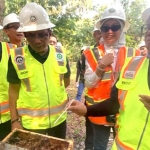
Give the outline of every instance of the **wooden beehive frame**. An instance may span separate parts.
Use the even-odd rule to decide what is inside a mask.
[[[69,143],[69,146],[67,150],[73,150],[74,149],[73,146],[73,140],[66,140],[54,137],[41,134],[33,132],[31,132],[19,129],[14,129],[11,133],[10,131],[10,135],[9,133],[3,140],[2,143],[7,143],[7,142],[14,134],[14,133],[18,131],[24,133],[30,133],[32,135],[38,135],[42,137],[45,137],[49,139],[53,139],[59,141],[65,142]]]

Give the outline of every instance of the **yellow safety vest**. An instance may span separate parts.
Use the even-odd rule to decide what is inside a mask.
[[[8,65],[8,61],[10,50],[11,48],[15,48],[16,47],[15,45],[4,42],[1,42],[2,48],[2,57],[0,63],[0,124],[3,123],[4,123],[9,120],[10,120],[10,114],[8,102],[8,83],[6,78],[7,76]]]
[[[57,119],[64,109],[67,103],[67,96],[64,85],[63,75],[67,72],[66,65],[66,54],[62,48],[54,48],[54,46],[49,46],[50,52],[48,57],[46,61],[42,64],[35,59],[29,52],[28,46],[24,46],[23,48],[19,48],[15,49],[15,51],[11,53],[12,62],[15,68],[19,78],[21,81],[21,85],[19,94],[19,98],[17,101],[17,105],[18,113],[21,118],[23,126],[28,129],[45,129],[54,127],[66,120],[66,112],[56,124],[54,124],[55,120]]]
[[[115,139],[114,144],[112,148],[114,150],[150,150],[149,137],[150,139],[150,114],[139,99],[139,94],[141,94],[150,95],[150,90],[148,84],[148,75],[149,59],[146,58],[141,56],[136,56],[138,57],[134,57],[131,59],[127,60],[123,69],[121,73],[119,81],[117,83],[117,87],[119,90],[118,96],[120,105],[120,110],[118,119],[119,127],[118,132]]]

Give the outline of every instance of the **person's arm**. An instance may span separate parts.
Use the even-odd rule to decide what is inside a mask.
[[[12,131],[15,128],[23,129],[20,123],[19,122],[19,118],[16,105],[19,94],[20,84],[21,82],[17,75],[16,71],[12,63],[11,58],[10,56],[8,63],[7,81],[9,82],[9,105],[11,118],[12,126]]]
[[[85,104],[81,102],[77,101],[74,101],[69,108],[69,110],[70,110],[75,113],[81,116],[96,116],[94,117],[111,115],[118,113],[119,111],[118,93],[118,89],[114,86],[111,92],[111,97],[108,99],[102,102],[100,102],[96,104],[88,106],[85,106]]]
[[[10,82],[9,87],[9,104],[11,119],[12,126],[12,130],[16,128],[23,129],[19,121],[18,113],[16,107],[17,100],[19,95],[20,84],[11,84]]]
[[[87,106],[87,114],[85,115],[90,116],[104,116],[111,115],[115,114],[119,112],[119,107],[118,94],[118,90],[115,85],[114,85],[111,91],[111,97],[108,99],[102,102],[89,106]]]
[[[69,61],[67,57],[67,62],[66,66],[67,70],[67,73],[64,74],[64,83],[66,89],[70,84],[70,77],[71,71],[70,70]]]
[[[105,56],[103,56],[102,60],[98,61],[98,63],[95,71],[94,72],[87,61],[85,61],[86,63],[85,76],[84,74],[85,79],[85,83],[86,87],[91,88],[93,88],[97,86],[97,85],[100,81],[103,76],[104,72],[105,72],[105,68],[113,63],[114,59],[113,55],[110,53],[106,54]]]

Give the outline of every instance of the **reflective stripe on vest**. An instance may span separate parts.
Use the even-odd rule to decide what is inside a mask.
[[[144,57],[140,56],[136,57],[135,57],[131,59],[128,65],[125,69],[124,73],[123,74],[123,78],[131,79],[132,78],[133,79],[134,78],[136,74],[138,69],[139,69],[139,67],[142,63],[144,61]]]
[[[18,108],[18,111],[20,116],[27,115],[33,117],[42,117],[52,115],[57,114],[63,111],[63,109],[67,106],[65,105],[69,102],[67,100],[63,103],[61,103],[63,104],[56,107],[58,108],[53,107],[55,108],[51,108],[49,109],[50,108],[39,109],[35,110],[35,109],[22,108]]]
[[[6,43],[8,55],[10,55],[10,49],[13,49],[17,47],[16,45],[10,43]]]
[[[8,101],[6,102],[0,103],[0,114],[2,114],[9,111],[9,106]]]
[[[22,80],[26,86],[26,91],[31,91],[31,88],[29,78],[26,78],[22,79]],[[15,58],[18,56],[23,56],[24,55],[23,52],[23,48],[19,48],[15,49]],[[24,60],[21,64],[17,63],[16,62],[18,69],[19,70],[25,70],[26,68],[25,62]],[[16,59],[15,61],[17,61]]]
[[[116,135],[115,141],[114,141],[114,144],[112,150],[134,150],[131,148],[125,145],[119,141],[118,136]],[[115,146],[114,146],[115,145]],[[115,147],[115,148],[114,147]],[[116,148],[117,148],[117,149]]]

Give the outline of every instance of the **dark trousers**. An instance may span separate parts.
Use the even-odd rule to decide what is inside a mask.
[[[93,128],[94,136],[94,147],[93,145],[94,149],[95,150],[106,150],[107,148],[107,146],[109,139],[111,126],[98,125],[96,124],[91,123]]]
[[[86,128],[86,132],[85,145],[85,150],[93,150],[93,143],[94,145],[93,140],[94,142],[93,130],[90,120],[89,121],[88,117],[85,117],[86,123],[85,121]]]
[[[0,124],[0,141],[2,141],[11,131],[11,121],[10,120],[4,123]]]
[[[25,130],[38,133],[41,134],[47,134],[47,135],[59,138],[65,139],[66,137],[66,121],[63,122],[57,126],[52,128],[44,129],[28,129],[24,128]]]

